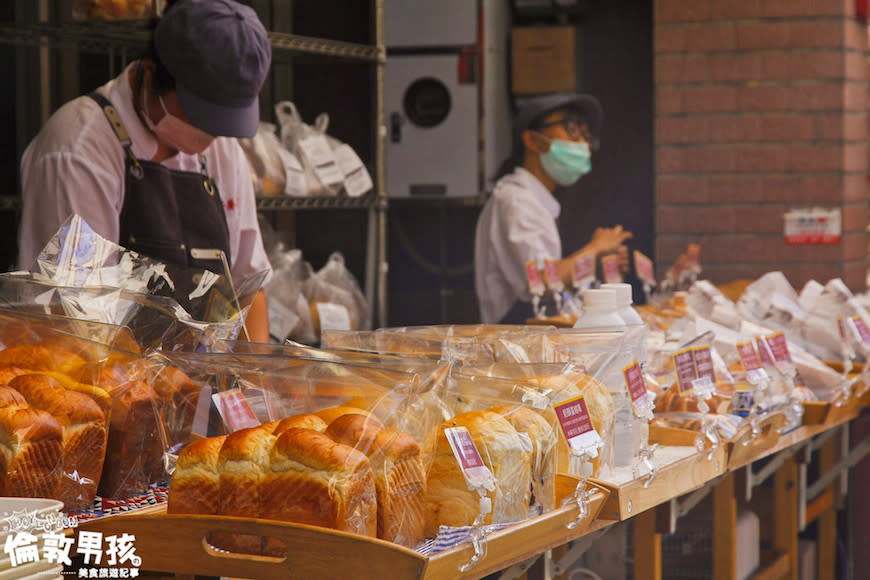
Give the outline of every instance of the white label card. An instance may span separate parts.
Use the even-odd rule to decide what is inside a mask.
[[[445,435],[463,474],[470,488],[475,489],[484,488],[491,491],[495,489],[495,479],[489,468],[485,465],[479,452],[467,428],[460,426],[444,429]]]
[[[597,457],[599,448],[603,446],[604,442],[592,425],[585,399],[582,395],[553,406],[564,435],[572,450],[581,455],[585,455],[591,458]]]
[[[329,187],[334,187],[344,183],[344,175],[338,165],[334,155],[325,136],[323,135],[313,135],[299,141],[299,147],[302,151],[311,165],[317,178],[325,185]]]
[[[337,162],[344,176],[344,185],[346,193],[350,197],[357,197],[361,196],[369,191],[373,188],[373,184],[370,174],[356,152],[348,144],[343,144],[337,148],[333,152]]]
[[[307,182],[304,170],[299,160],[290,152],[283,148],[279,148],[278,152],[284,167],[285,177],[285,186],[284,193],[289,196],[298,197],[302,197],[307,196],[308,192],[307,187]]]
[[[270,333],[280,341],[286,339],[299,323],[300,319],[294,310],[288,308],[278,300],[274,298],[268,301],[268,314]]]
[[[339,304],[321,302],[316,304],[316,306],[320,320],[320,326],[321,330],[351,330],[350,316],[346,307]]]

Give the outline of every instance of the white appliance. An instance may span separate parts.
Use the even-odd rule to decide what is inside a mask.
[[[478,13],[477,0],[385,0],[384,5],[384,25],[385,43],[388,48],[411,47],[449,47],[473,45],[477,43]],[[503,0],[499,0],[502,4],[508,4]]]
[[[474,197],[480,190],[478,82],[460,82],[460,54],[427,55],[390,55],[385,70],[385,114],[387,126],[386,161],[387,192],[392,197]]]

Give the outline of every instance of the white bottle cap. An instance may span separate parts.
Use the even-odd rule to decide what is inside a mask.
[[[625,283],[608,283],[601,285],[601,288],[615,290],[617,308],[621,308],[625,306],[630,306],[633,304],[632,295],[632,285]]]
[[[611,289],[602,288],[598,289],[588,289],[583,292],[583,305],[584,311],[593,310],[601,312],[613,311],[617,310],[616,297],[615,291]]]

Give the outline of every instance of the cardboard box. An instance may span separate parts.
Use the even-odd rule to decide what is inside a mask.
[[[577,31],[574,27],[525,27],[512,29],[512,86],[514,94],[529,95],[576,90],[575,48]]]

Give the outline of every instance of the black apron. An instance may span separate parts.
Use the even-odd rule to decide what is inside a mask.
[[[117,111],[108,99],[98,93],[90,93],[90,97],[99,104],[125,152],[126,162],[124,200],[119,221],[120,228],[119,245],[136,252],[168,263],[192,269],[209,270],[219,274],[224,274],[223,255],[230,267],[230,251],[229,232],[225,213],[217,187],[208,174],[205,155],[200,155],[201,172],[172,170],[152,161],[137,159],[132,151],[132,143]]]

